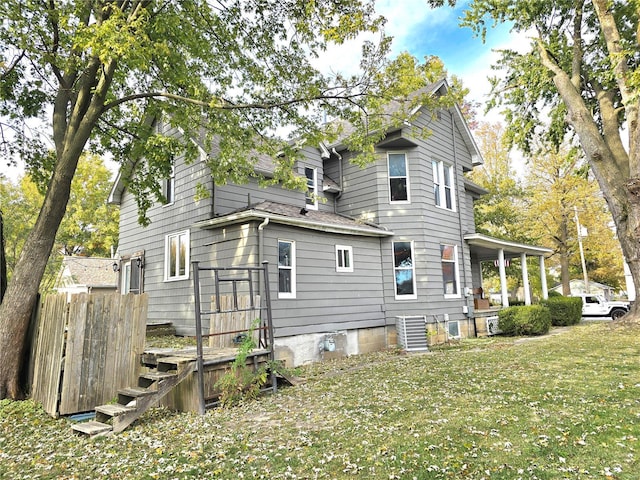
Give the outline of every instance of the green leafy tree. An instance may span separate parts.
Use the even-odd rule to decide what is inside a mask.
[[[577,215],[581,228],[591,233],[583,238],[583,250],[588,261],[587,270],[590,279],[603,282],[616,287],[620,286],[623,269],[621,251],[610,228],[611,218],[595,180],[590,174],[580,150],[576,148],[563,147],[559,150],[551,146],[547,151],[540,149],[532,158],[526,181],[528,192],[525,225],[529,235],[554,250],[554,255],[550,260],[549,267],[559,266],[563,295],[570,295],[570,278],[582,278],[583,274],[578,242]]]
[[[101,158],[96,156],[82,157],[71,185],[70,197],[66,213],[60,226],[56,240],[56,250],[65,255],[74,255],[81,254],[87,256],[107,257],[111,256],[111,249],[118,243],[119,215],[119,209],[115,206],[106,204],[112,185],[111,172],[105,165]]]
[[[562,0],[551,2],[516,0],[497,2],[490,0],[473,0],[467,8],[461,24],[472,29],[483,38],[489,25],[508,21],[515,32],[525,33],[532,39],[529,51],[521,53],[511,50],[502,51],[496,68],[503,70],[504,75],[493,80],[494,105],[505,106],[508,137],[524,151],[529,151],[533,138],[542,132],[554,145],[561,145],[567,133],[577,136],[613,218],[618,238],[635,283],[636,293],[640,295],[640,123],[639,119],[640,97],[640,74],[637,55],[640,32],[639,24],[640,8],[637,1],[607,0]],[[436,0],[429,3],[441,5],[445,2]],[[628,138],[621,133],[624,125]],[[634,314],[639,311],[635,303]]]
[[[40,287],[41,291],[48,291],[53,287],[62,259],[62,255],[110,256],[112,246],[117,245],[119,210],[116,206],[105,204],[111,187],[111,173],[99,156],[83,156],[79,162],[77,171],[72,183],[68,207],[57,234],[53,250],[49,258]],[[15,184],[5,179],[0,178],[0,207],[7,212],[5,224],[5,232],[8,272],[9,279],[15,268],[29,232],[35,223],[44,200],[42,191],[29,175],[25,175]]]
[[[493,124],[482,122],[474,132],[483,156],[484,163],[468,174],[470,179],[489,192],[474,202],[474,217],[477,231],[494,237],[523,242],[530,241],[522,227],[523,212],[525,191],[521,186],[511,161],[509,150],[504,141],[504,128],[499,124]]]
[[[415,95],[390,117],[381,112],[389,101],[407,99],[407,87],[412,85],[383,67],[390,42],[381,31],[384,22],[374,14],[372,2],[361,0],[269,0],[101,1],[31,2],[4,0],[0,5],[0,143],[7,158],[20,154],[32,175],[40,174],[47,187],[42,209],[24,245],[0,309],[0,398],[19,398],[23,393],[18,381],[31,309],[70,196],[71,185],[81,153],[87,148],[110,152],[123,166],[128,189],[137,197],[141,222],[147,222],[145,212],[154,201],[163,199],[159,179],[168,177],[173,157],[183,154],[188,162],[199,156],[200,148],[217,154],[206,159],[216,182],[245,180],[258,156],[264,153],[278,159],[274,180],[286,186],[301,185],[290,169],[300,144],[314,144],[339,132],[321,124],[324,115],[346,120],[355,128],[346,143],[362,152],[363,158],[373,158],[373,146],[384,134],[386,125],[409,119],[412,106],[419,104],[429,107],[445,99]],[[323,52],[330,43],[342,44],[364,32],[380,34],[380,42],[364,42],[359,72],[351,76],[322,72],[309,61]],[[162,136],[152,130],[153,119],[161,117],[182,133],[182,138]],[[289,127],[297,142],[287,142],[270,134],[282,127]],[[43,122],[41,129],[25,129],[36,118]],[[144,156],[134,170],[130,163]],[[187,138],[200,140],[197,146]]]

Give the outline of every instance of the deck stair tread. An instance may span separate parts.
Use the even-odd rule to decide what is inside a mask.
[[[151,407],[155,405],[172,389],[195,371],[196,366],[195,361],[185,361],[181,357],[178,362],[170,359],[168,363],[179,366],[178,370],[167,372],[153,370],[140,374],[138,381],[145,380],[145,383],[152,383],[151,388],[131,387],[125,388],[118,391],[118,403],[106,404],[95,407],[96,421],[80,423],[72,426],[73,430],[91,436],[99,435],[108,432],[119,433],[133,423]]]
[[[160,363],[177,364],[181,364],[188,363],[194,360],[189,356],[171,356],[163,357],[165,356],[161,357],[158,357],[157,361]]]
[[[114,417],[120,415],[131,412],[136,410],[136,408],[124,405],[116,404],[106,404],[94,407],[97,412],[110,416]]]
[[[112,427],[111,425],[96,421],[89,421],[72,425],[72,429],[77,432],[92,436],[100,435],[105,434],[112,431]]]
[[[140,377],[142,377],[151,380],[163,380],[171,377],[175,377],[177,373],[173,372],[168,372],[150,371],[152,372],[147,372],[140,375]]]
[[[154,391],[142,388],[134,387],[127,387],[129,388],[120,389],[117,394],[128,396],[134,398],[149,395],[154,393]]]

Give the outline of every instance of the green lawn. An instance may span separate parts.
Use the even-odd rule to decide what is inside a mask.
[[[30,402],[0,402],[0,478],[105,478],[128,479],[275,478],[486,479],[640,479],[640,327],[612,327],[604,322],[576,326],[561,334],[524,342],[503,338],[473,340],[425,354],[404,355],[388,352],[313,365],[303,369],[307,384],[280,390],[278,394],[228,410],[210,410],[204,417],[155,409],[122,434],[92,439],[72,435],[67,419],[52,420]]]

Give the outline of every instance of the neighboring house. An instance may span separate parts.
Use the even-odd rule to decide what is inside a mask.
[[[608,300],[612,300],[615,296],[616,288],[596,282],[588,281],[589,291],[585,288],[585,284],[584,280],[578,279],[574,279],[570,281],[570,295],[576,295],[584,293],[587,293],[603,295]],[[562,294],[562,286],[561,284],[549,289],[556,292]]]
[[[64,256],[60,270],[54,288],[57,292],[69,295],[80,293],[110,293],[116,291],[118,275],[114,268],[114,262],[117,269],[119,263],[111,258],[105,258],[74,256]]]
[[[482,286],[480,262],[538,255],[544,273],[543,256],[551,250],[499,240],[475,233],[472,201],[487,192],[465,178],[464,173],[481,164],[480,153],[459,108],[455,107],[434,116],[422,113],[412,124],[433,131],[427,138],[415,138],[408,126],[389,133],[377,146],[378,161],[362,169],[348,161],[355,155],[340,144],[306,148],[296,167],[298,175],[307,177],[309,192],[291,191],[275,187],[261,188],[255,180],[245,185],[215,185],[203,161],[186,165],[177,158],[171,178],[165,179],[166,205],[157,204],[147,212],[152,224],[145,228],[139,225],[136,202],[118,175],[109,200],[120,205],[120,237],[118,251],[122,258],[121,273],[137,258],[144,267],[136,270],[137,288],[149,294],[149,322],[172,322],[179,334],[194,335],[193,290],[190,263],[193,259],[210,266],[257,266],[268,260],[271,277],[276,356],[295,365],[320,359],[320,347],[326,336],[340,333],[346,353],[353,354],[384,348],[389,343],[399,318],[418,317],[445,334],[445,339],[475,335],[472,287]],[[211,197],[194,201],[195,184],[205,185]],[[434,96],[448,88],[443,80],[429,87]],[[273,167],[267,158],[256,169],[267,176]],[[121,274],[121,290],[126,294],[127,277]],[[503,303],[508,304],[505,279]],[[528,277],[524,268],[523,283],[528,286]]]

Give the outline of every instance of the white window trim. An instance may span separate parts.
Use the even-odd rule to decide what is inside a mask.
[[[408,161],[408,156],[406,152],[402,151],[388,151],[387,154],[387,178],[388,198],[390,204],[411,204],[410,179]],[[406,178],[407,200],[392,200],[391,183],[391,178]],[[404,155],[405,161],[405,168],[406,176],[391,176],[390,170],[389,159],[389,155]]]
[[[411,252],[412,264],[411,269],[413,272],[412,276],[413,288],[413,294],[409,295],[398,295],[397,289],[396,278],[395,253],[394,243],[406,243],[406,241],[402,241],[391,241],[391,253],[393,272],[393,283],[394,295],[396,300],[413,300],[417,299],[416,267],[415,254],[415,246],[413,240],[409,242],[411,246]]]
[[[456,183],[454,170],[452,165],[446,164],[442,161],[433,159],[432,161],[434,186],[438,187],[440,203],[438,203],[434,197],[434,202],[437,207],[450,211],[456,212],[456,192],[455,187]],[[450,190],[451,188],[451,208],[446,207],[446,191],[447,187],[444,183],[444,175],[445,169],[449,171],[451,183]]]
[[[278,257],[279,255],[279,244],[282,242],[291,243],[291,265],[288,267],[281,267],[279,264],[279,257],[278,260],[278,299],[296,299],[296,285],[297,281],[296,276],[296,242],[292,240],[282,239],[278,239]],[[291,292],[280,292],[279,287],[279,273],[282,268],[286,269],[291,270]]]
[[[336,272],[343,272],[348,273],[354,271],[353,254],[353,249],[351,246],[339,245],[335,245],[336,259]],[[344,267],[344,256],[343,252],[348,252],[349,265]],[[339,260],[341,257],[343,260],[343,266],[339,266]]]
[[[177,281],[189,279],[190,269],[190,230],[185,230],[165,235],[165,246],[164,269],[164,281],[167,282]],[[176,275],[172,277],[169,275],[170,271],[170,243],[171,239],[177,237],[179,238],[182,235],[186,235],[185,264],[185,273],[182,275]],[[176,257],[176,261],[179,261],[179,253]]]
[[[452,261],[447,260],[446,263],[453,263],[454,265],[455,279],[458,291],[454,294],[450,294],[444,293],[444,298],[446,299],[461,298],[460,272],[459,265],[458,245],[446,244],[442,244],[448,246],[454,246],[454,260]],[[441,256],[441,271],[442,269],[442,263],[446,261],[442,259],[442,253]],[[442,278],[443,286],[444,288],[444,275]]]
[[[130,289],[130,278],[132,265],[131,264],[131,259],[121,262],[120,270],[121,282],[121,294],[125,294],[129,293]]]
[[[445,323],[447,323],[446,330],[448,339],[449,338],[455,339],[459,339],[461,338],[460,325],[460,321],[458,320],[450,320]],[[457,330],[458,334],[453,336],[450,332],[450,325],[453,325],[451,324],[456,324],[457,326]]]
[[[309,179],[306,176],[306,170],[307,168],[313,171],[313,190],[309,189],[310,198],[313,202],[309,203],[309,199],[305,195],[305,200],[306,208],[313,210],[318,210],[318,173],[317,168],[305,167],[305,178]]]

